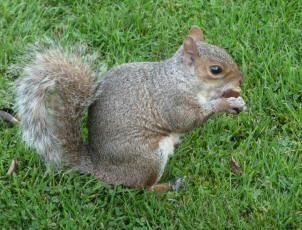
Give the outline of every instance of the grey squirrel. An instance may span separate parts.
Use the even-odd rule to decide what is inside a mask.
[[[236,114],[245,109],[246,105],[244,101],[240,96],[240,87],[244,78],[238,67],[230,55],[222,48],[204,42],[203,34],[199,27],[193,26],[180,47],[171,58],[158,62],[146,62],[122,64],[111,69],[100,81],[96,81],[98,74],[93,72],[90,67],[80,56],[66,54],[60,49],[51,48],[36,52],[34,58],[22,70],[22,77],[19,81],[17,88],[17,110],[20,118],[23,138],[27,144],[36,148],[47,164],[58,165],[66,163],[74,169],[84,173],[90,173],[102,181],[112,184],[120,184],[134,188],[145,187],[152,191],[165,191],[177,188],[177,180],[172,183],[157,184],[162,175],[169,156],[173,154],[175,144],[179,143],[181,136],[206,121],[210,116],[225,111]],[[82,117],[88,107],[88,143],[84,144],[80,131]]]

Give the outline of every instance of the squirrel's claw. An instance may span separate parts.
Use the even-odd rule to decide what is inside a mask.
[[[177,191],[185,185],[186,181],[186,176],[182,177],[180,177],[176,178],[171,181],[171,190],[173,191]]]

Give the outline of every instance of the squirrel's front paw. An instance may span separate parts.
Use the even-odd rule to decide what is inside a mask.
[[[232,97],[228,97],[230,98],[226,98],[226,100],[229,106],[229,110],[228,108],[227,111],[233,114],[238,114],[242,111],[246,110],[247,108],[246,104],[242,98],[243,97],[236,97],[238,98]]]

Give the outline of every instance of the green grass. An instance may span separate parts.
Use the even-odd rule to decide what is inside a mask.
[[[101,1],[85,0],[74,1],[44,0],[0,0],[0,108],[14,106],[13,90],[10,84],[15,80],[8,74],[9,66],[17,62],[17,56],[22,55],[29,44],[47,37],[54,39],[65,45],[84,43],[97,54],[101,62],[109,67],[126,62],[139,61],[154,61],[167,58],[176,51],[191,26],[195,24],[203,28],[206,41],[228,49],[246,76],[242,94],[249,106],[249,110],[236,117],[225,114],[210,119],[204,126],[189,133],[167,165],[162,181],[185,175],[190,176],[187,186],[178,193],[154,194],[143,191],[108,185],[88,176],[75,173],[62,173],[47,172],[43,164],[33,150],[26,149],[16,128],[0,120],[0,229],[278,229],[299,229],[302,225],[302,75],[302,1],[263,0],[247,1],[226,0],[194,1],[171,0],[139,1],[129,0],[121,1],[105,0]],[[5,175],[13,157],[18,157],[19,167],[11,178]],[[232,155],[243,169],[243,175],[233,174],[229,164]]]

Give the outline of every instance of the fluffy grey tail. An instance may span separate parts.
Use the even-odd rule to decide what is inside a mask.
[[[80,129],[82,117],[85,110],[92,102],[94,98],[96,90],[96,77],[91,69],[89,64],[82,60],[81,55],[65,53],[61,48],[50,48],[32,52],[30,63],[25,65],[21,70],[22,77],[17,84],[17,109],[21,122],[21,126],[23,138],[28,145],[36,148],[38,153],[43,157],[47,164],[58,166],[63,162],[67,162],[77,169],[90,172],[92,169],[92,165],[90,157],[81,137]]]

